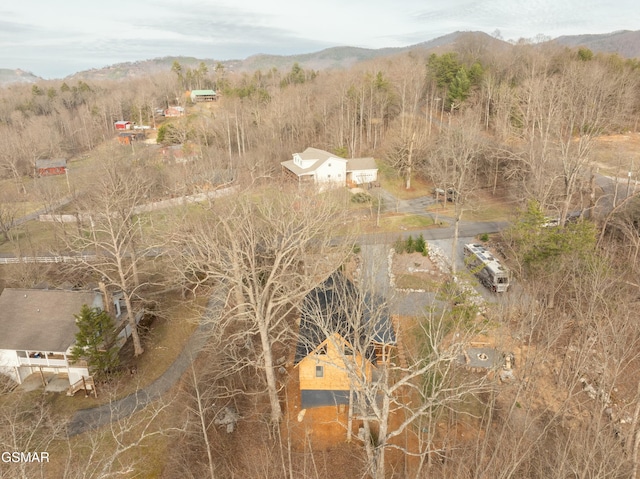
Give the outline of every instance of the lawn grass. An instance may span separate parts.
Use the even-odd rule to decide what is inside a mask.
[[[432,292],[436,292],[440,289],[441,283],[430,278],[426,278],[422,275],[410,274],[400,274],[395,277],[396,289],[405,289],[422,290]]]
[[[208,298],[202,297],[192,300],[181,301],[177,293],[170,293],[164,297],[159,308],[162,312],[162,316],[155,319],[147,332],[141,331],[145,352],[137,358],[133,358],[131,340],[126,344],[121,352],[121,362],[125,369],[123,376],[118,379],[116,386],[115,397],[120,398],[132,393],[150,384],[161,376],[176,359],[195,330]],[[136,375],[131,375],[126,371],[131,367],[135,367]],[[105,402],[99,397],[97,403]],[[93,405],[96,405],[95,399]]]
[[[49,222],[29,221],[11,230],[12,241],[8,241],[0,242],[0,253],[7,253],[25,256],[29,256],[49,253],[53,249],[62,248],[63,244],[56,234],[56,224]]]
[[[405,187],[406,185],[406,179],[403,177],[399,177],[395,170],[381,160],[376,160],[379,171],[379,181],[382,187],[396,198],[405,200],[417,198],[430,195],[433,187],[431,183],[414,174],[411,179],[411,187],[408,191]]]
[[[380,216],[380,226],[376,226],[376,219],[368,216],[360,221],[360,226],[359,233],[398,232],[430,228],[436,226],[431,218],[419,215],[396,213],[387,213]],[[354,225],[350,224],[346,226],[349,231],[353,231]]]
[[[422,229],[430,227],[434,225],[433,220],[429,217],[411,214],[395,214],[391,215],[386,215],[381,218],[380,225],[381,228],[386,231],[394,231],[406,229]]]
[[[481,208],[473,209],[465,212],[464,219],[471,221],[508,221],[513,215],[514,211],[514,207],[508,204],[498,202],[488,201],[487,202],[483,201]]]
[[[490,191],[480,191],[477,196],[473,201],[474,207],[465,206],[463,212],[462,221],[508,221],[512,219],[517,207],[512,200],[501,195],[493,196]],[[455,216],[455,204],[451,202],[434,204],[427,207],[426,211],[438,216],[452,218]]]

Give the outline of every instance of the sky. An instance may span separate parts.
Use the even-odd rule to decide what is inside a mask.
[[[179,55],[218,60],[241,59],[260,53],[286,55],[312,52],[334,46],[352,46],[370,48],[397,47],[423,42],[457,31],[481,31],[492,34],[498,31],[503,39],[533,38],[540,34],[553,38],[558,36],[640,29],[640,2],[636,0],[437,0],[237,0],[233,1],[203,0],[135,0],[131,1],[43,0],[22,0],[0,3],[0,68],[23,69],[45,78],[61,78],[79,71],[124,62]]]

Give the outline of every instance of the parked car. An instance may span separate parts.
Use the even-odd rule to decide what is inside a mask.
[[[433,188],[432,193],[433,197],[444,200],[445,196],[449,202],[453,202],[457,201],[458,195],[457,191],[453,188],[449,188],[445,191],[444,189],[438,188]]]
[[[555,227],[559,226],[560,222],[560,218],[549,217],[545,217],[545,221],[542,225],[542,227],[547,228]]]

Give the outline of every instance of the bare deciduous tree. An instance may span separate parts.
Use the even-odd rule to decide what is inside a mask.
[[[0,411],[0,448],[3,452],[3,460],[2,477],[22,478],[33,477],[47,477],[47,471],[46,467],[49,460],[41,461],[24,461],[10,462],[6,460],[6,455],[14,452],[23,453],[49,453],[56,440],[64,439],[64,423],[53,417],[53,413],[44,396],[37,397],[24,393],[14,391],[3,396]]]
[[[15,226],[20,210],[19,204],[13,201],[14,197],[4,192],[0,196],[0,232],[2,235],[3,241],[9,241],[12,239],[11,235],[11,231]]]
[[[351,438],[353,424],[361,424],[360,440],[365,450],[368,461],[367,474],[376,479],[387,478],[389,451],[399,451],[405,458],[418,458],[418,465],[413,472],[420,478],[421,465],[429,454],[438,454],[433,435],[435,418],[446,411],[455,411],[457,404],[485,389],[485,377],[469,378],[460,374],[459,358],[470,333],[464,321],[455,312],[431,311],[416,324],[406,328],[399,319],[390,317],[388,304],[376,294],[369,278],[356,285],[337,272],[309,294],[303,304],[298,349],[312,357],[315,364],[323,365],[331,383],[335,384],[339,375],[346,375],[349,383],[349,416],[347,426],[347,439]],[[455,335],[457,341],[448,343],[445,337]]]
[[[140,289],[145,286],[145,282],[141,280],[139,271],[149,251],[157,250],[158,244],[151,245],[147,238],[143,238],[142,220],[137,214],[137,208],[148,198],[151,185],[141,172],[119,160],[105,160],[96,173],[96,178],[87,192],[79,218],[80,223],[78,229],[68,228],[63,236],[67,244],[77,255],[79,265],[95,273],[108,287],[122,292],[127,310],[127,319],[131,332],[136,357],[143,353],[136,319],[141,311],[135,307],[135,300],[139,298]]]
[[[302,192],[287,193],[269,190],[258,196],[245,194],[222,202],[185,223],[174,239],[176,268],[186,281],[197,284],[226,285],[230,292],[230,306],[222,320],[226,323],[229,343],[239,342],[244,344],[255,334],[261,345],[255,348],[256,362],[252,364],[264,372],[270,404],[272,421],[277,423],[281,416],[274,360],[274,345],[283,341],[289,333],[288,320],[298,303],[321,276],[340,265],[350,251],[349,245],[339,247],[333,246],[331,240],[342,215],[330,195],[316,196]]]
[[[149,465],[145,464],[144,449],[152,444],[155,438],[178,433],[183,430],[183,425],[177,419],[171,419],[170,411],[176,404],[168,397],[142,405],[142,393],[137,393],[132,402],[119,403],[113,398],[104,426],[84,433],[83,441],[69,442],[68,457],[62,477],[66,479],[94,478],[115,478],[133,474],[141,474]]]
[[[486,153],[486,141],[482,133],[476,112],[471,109],[463,110],[460,118],[440,133],[426,167],[425,173],[433,179],[435,184],[444,188],[449,199],[454,205],[454,231],[452,251],[452,258],[457,257],[457,245],[459,234],[459,224],[465,210],[469,208],[469,203],[482,177],[481,161]],[[454,275],[456,271],[456,262],[452,261],[451,267]]]

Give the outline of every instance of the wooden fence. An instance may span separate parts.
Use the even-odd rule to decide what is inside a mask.
[[[95,255],[83,255],[81,256],[42,256],[20,257],[0,257],[0,264],[9,264],[32,263],[71,263],[89,260],[95,258]]]

